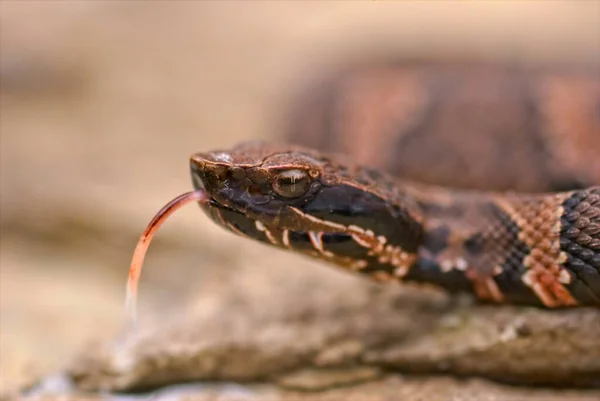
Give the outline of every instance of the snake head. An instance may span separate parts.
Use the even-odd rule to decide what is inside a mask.
[[[276,246],[292,249],[354,268],[377,260],[377,254],[383,260],[405,260],[407,252],[415,252],[420,235],[420,226],[400,204],[392,201],[392,195],[380,192],[392,186],[384,176],[371,170],[356,166],[344,159],[295,146],[248,142],[229,149],[195,154],[190,159],[192,181],[195,188],[206,191],[211,201],[200,204],[205,212],[219,225],[237,234]]]
[[[256,221],[267,226],[290,230],[301,230],[301,224],[294,210],[300,210],[313,199],[322,187],[321,174],[324,161],[317,158],[311,151],[289,146],[268,144],[255,141],[240,144],[230,149],[194,154],[190,160],[192,183],[196,189],[204,189],[212,199],[204,208],[217,223],[236,232],[240,230],[247,234],[255,234],[251,228],[256,226]]]

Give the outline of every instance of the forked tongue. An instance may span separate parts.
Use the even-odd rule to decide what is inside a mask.
[[[180,195],[168,203],[154,216],[141,236],[134,251],[129,271],[126,293],[125,307],[131,326],[135,327],[137,320],[137,301],[138,283],[141,275],[144,258],[150,243],[153,237],[156,232],[169,216],[183,206],[192,202],[205,202],[210,199],[207,193],[202,190],[197,190]]]

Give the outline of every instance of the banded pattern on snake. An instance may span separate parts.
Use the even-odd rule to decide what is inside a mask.
[[[259,142],[242,143],[234,148],[194,154],[191,158],[192,185],[206,197],[200,204],[214,222],[237,234],[324,260],[383,282],[411,281],[430,284],[452,292],[470,292],[483,302],[523,304],[553,308],[600,304],[600,104],[600,79],[596,70],[548,69],[520,69],[507,66],[455,63],[394,65],[387,63],[348,70],[312,88],[293,112],[287,138],[293,145]]]

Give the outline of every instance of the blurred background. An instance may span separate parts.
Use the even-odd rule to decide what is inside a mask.
[[[295,94],[325,70],[350,62],[388,54],[412,56],[464,55],[492,59],[600,62],[600,3],[596,1],[432,2],[251,2],[15,1],[0,1],[0,357],[1,375],[0,390],[19,385],[32,376],[56,369],[91,339],[117,331],[122,321],[126,272],[137,238],[153,214],[167,201],[191,188],[187,160],[193,152],[231,145],[243,139],[278,137],[283,127],[283,117]],[[193,206],[176,214],[160,231],[148,254],[141,294],[142,309],[171,308],[199,289],[199,281],[226,277],[263,250],[216,227]]]

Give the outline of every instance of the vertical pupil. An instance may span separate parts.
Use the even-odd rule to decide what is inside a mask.
[[[275,191],[282,196],[297,196],[301,195],[306,191],[308,182],[306,172],[299,170],[291,170],[280,173],[278,177],[274,186]]]
[[[283,185],[292,186],[294,185],[296,181],[296,177],[294,176],[290,176],[292,177],[284,177],[282,181],[283,181]]]
[[[296,186],[296,182],[302,178],[295,175],[288,175],[290,176],[285,176],[280,179],[280,185],[284,188],[289,190],[293,192],[294,191]]]

